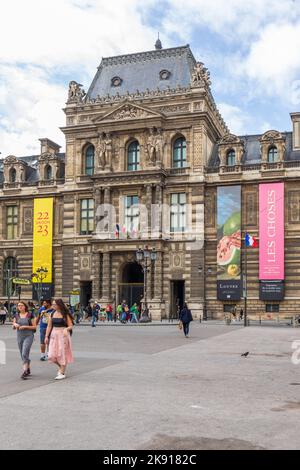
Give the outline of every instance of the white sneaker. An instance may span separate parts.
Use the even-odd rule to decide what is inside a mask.
[[[55,378],[55,380],[61,380],[66,378],[66,375],[59,373]]]

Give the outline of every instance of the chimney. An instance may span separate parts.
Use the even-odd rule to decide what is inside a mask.
[[[293,150],[300,150],[300,112],[296,112],[298,113],[290,113],[291,118],[293,123]]]
[[[47,138],[41,138],[43,139],[39,139],[41,143],[41,154],[46,153],[56,154],[59,153],[61,146],[60,146],[54,142]]]

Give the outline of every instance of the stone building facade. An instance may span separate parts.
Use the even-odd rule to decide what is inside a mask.
[[[65,136],[66,151],[62,154],[58,145],[46,138],[41,139],[41,155],[22,157],[9,156],[3,160],[0,170],[0,267],[0,299],[6,299],[8,273],[29,279],[32,271],[33,227],[33,202],[35,198],[54,197],[53,268],[54,295],[68,300],[69,292],[80,289],[83,305],[92,297],[103,303],[118,302],[124,298],[131,303],[143,301],[144,275],[136,260],[136,249],[147,246],[156,250],[157,258],[150,266],[147,278],[147,297],[152,318],[168,318],[175,315],[179,305],[188,300],[196,318],[205,313],[210,317],[223,316],[224,303],[216,299],[216,188],[221,185],[242,184],[243,226],[258,236],[258,213],[257,188],[260,181],[285,181],[286,201],[286,295],[283,305],[284,311],[297,309],[300,303],[298,266],[300,257],[300,192],[298,188],[300,173],[300,113],[292,113],[293,133],[270,131],[261,136],[238,137],[231,134],[218,111],[211,92],[210,74],[201,62],[197,62],[188,46],[164,49],[158,41],[154,51],[103,58],[87,94],[77,82],[71,81],[65,111],[67,124],[61,129]],[[255,313],[264,308],[257,295],[257,249],[249,255],[248,275],[249,285],[248,309]],[[31,287],[23,287],[22,298],[32,299]],[[166,206],[166,211],[154,216],[153,207]],[[114,208],[115,215],[111,223],[107,209],[108,205]],[[149,230],[155,216],[155,230]],[[271,147],[273,151],[272,163],[269,158]]]

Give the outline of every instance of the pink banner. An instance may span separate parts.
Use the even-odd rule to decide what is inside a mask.
[[[284,280],[284,183],[272,183],[270,184],[260,184],[259,187],[259,280]]]

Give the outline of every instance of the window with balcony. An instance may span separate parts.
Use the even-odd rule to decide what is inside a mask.
[[[94,199],[84,199],[80,201],[80,234],[83,235],[87,235],[91,234],[94,230]]]
[[[182,137],[177,139],[176,139],[173,145],[173,168],[181,168],[186,167],[187,160],[186,159],[186,140]]]
[[[133,141],[128,147],[128,153],[127,170],[130,171],[136,171],[140,169],[140,147],[138,141]]]
[[[269,148],[268,153],[268,163],[274,163],[278,161],[278,152],[277,147],[273,146]]]
[[[89,145],[86,149],[85,154],[85,174],[91,176],[94,174],[94,163],[95,149],[93,145]]]
[[[186,229],[186,193],[176,193],[171,195],[170,228],[170,232],[174,233],[177,232],[184,232]]]
[[[236,163],[236,157],[235,152],[234,150],[230,150],[227,154],[226,159],[226,165],[229,166],[234,166]]]
[[[7,209],[6,217],[7,233],[7,239],[9,240],[13,240],[17,238],[18,220],[18,207],[16,206],[8,206]]]
[[[139,203],[139,199],[137,195],[131,195],[125,197],[125,225],[126,231],[132,235],[138,232],[139,228],[139,220],[140,214],[138,205]]]

